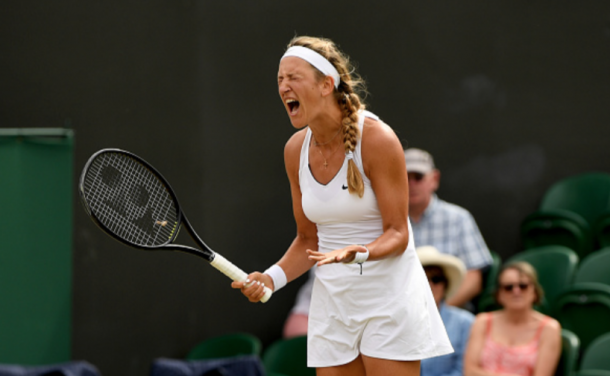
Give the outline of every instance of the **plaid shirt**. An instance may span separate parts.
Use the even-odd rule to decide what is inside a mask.
[[[450,254],[459,258],[464,262],[467,269],[481,269],[491,264],[492,260],[490,253],[472,215],[464,208],[447,202],[440,199],[434,194],[431,199],[430,203],[424,212],[419,222],[412,222],[414,240],[416,246],[432,245],[443,253]]]

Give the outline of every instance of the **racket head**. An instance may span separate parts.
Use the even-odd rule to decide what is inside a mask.
[[[137,155],[120,149],[102,149],[91,156],[84,167],[79,180],[79,191],[82,202],[88,214],[99,227],[114,238],[131,246],[147,250],[152,250],[164,247],[176,238],[183,218],[177,198],[169,184],[158,171]]]

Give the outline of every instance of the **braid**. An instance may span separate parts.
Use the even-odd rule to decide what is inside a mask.
[[[360,139],[360,134],[357,123],[358,119],[357,112],[362,106],[359,99],[356,95],[349,93],[344,93],[344,102],[342,108],[344,116],[342,121],[343,131],[343,136],[345,153],[354,152],[359,139]],[[364,185],[362,177],[358,168],[353,160],[348,160],[348,166],[347,177],[348,189],[350,193],[357,193],[359,197],[362,197],[364,193]]]
[[[317,52],[326,58],[337,70],[341,77],[338,88],[334,91],[334,95],[343,113],[342,125],[342,129],[345,153],[354,152],[360,137],[360,132],[358,128],[358,111],[366,108],[360,97],[355,91],[366,93],[363,80],[358,76],[350,63],[349,58],[339,50],[330,39],[302,36],[293,38],[288,46],[293,46],[297,45],[309,48]],[[362,176],[354,161],[351,158],[348,162],[347,180],[349,193],[357,193],[360,198],[364,193],[364,185]],[[318,71],[322,79],[324,77],[323,73]]]

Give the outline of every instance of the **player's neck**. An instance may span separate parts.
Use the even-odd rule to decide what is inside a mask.
[[[309,127],[313,133],[314,145],[320,147],[333,148],[337,142],[342,144],[343,138],[340,134],[342,127],[342,119],[340,114],[324,112],[326,113],[322,113],[310,122]]]

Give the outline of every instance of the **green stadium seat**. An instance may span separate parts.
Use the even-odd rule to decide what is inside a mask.
[[[597,218],[593,226],[593,234],[597,244],[601,248],[606,247],[610,247],[610,212],[606,212]]]
[[[610,333],[606,333],[593,340],[584,352],[580,363],[579,370],[601,370],[610,371]]]
[[[483,278],[482,294],[492,294],[495,292],[497,279],[500,268],[501,268],[502,262],[500,255],[493,251],[489,251],[492,257],[492,263],[489,268],[485,272]]]
[[[610,286],[610,247],[605,247],[590,254],[581,261],[575,275],[574,282],[575,283],[591,282],[602,283]]]
[[[596,338],[602,334],[610,332],[610,286],[598,283],[579,283],[568,287],[554,299],[552,306],[552,311],[551,315],[558,320],[563,328],[571,331],[577,335],[581,343],[581,353],[587,351],[589,346]]]
[[[576,371],[571,375],[576,376],[610,376],[610,371],[606,370],[590,369],[586,369],[588,370],[578,370]]]
[[[493,251],[489,251],[492,257],[492,263],[488,269],[483,274],[483,284],[481,293],[477,299],[476,305],[478,312],[488,312],[499,308],[495,302],[495,294],[497,278],[502,262],[500,255]]]
[[[315,368],[307,368],[307,336],[293,337],[295,338],[277,340],[268,347],[263,353],[263,363],[267,372],[280,373],[292,376],[315,376],[316,372]]]
[[[261,341],[254,335],[246,333],[232,333],[207,339],[200,342],[189,351],[186,357],[187,360],[191,360],[214,359],[231,357],[245,355],[261,355],[262,345]]]
[[[593,248],[592,244],[593,238],[592,231],[589,224],[581,217],[577,214],[564,210],[557,209],[555,210],[537,211],[527,216],[521,224],[521,236],[524,249],[534,248],[546,245],[562,245],[574,250],[580,254],[585,255]]]
[[[479,299],[477,308],[479,313],[482,312],[489,312],[501,309],[502,308],[497,302],[495,297],[495,293],[493,294],[485,295]]]
[[[566,288],[572,284],[579,262],[579,257],[574,251],[566,247],[558,245],[547,245],[523,251],[512,256],[505,262],[525,261],[531,264],[535,269],[538,275],[538,279],[544,291],[544,297],[541,306],[535,309],[548,314],[551,310],[551,304],[558,295]]]
[[[550,187],[544,195],[538,210],[525,218],[521,224],[521,235],[523,243],[525,249],[546,245],[555,244],[563,245],[574,250],[582,257],[593,250],[595,245],[592,227],[601,215],[610,209],[610,174],[593,172],[572,176],[557,182]]]
[[[562,352],[555,372],[555,376],[572,376],[573,372],[577,370],[577,363],[579,355],[580,345],[580,340],[574,333],[566,329],[561,329],[562,345]]]

